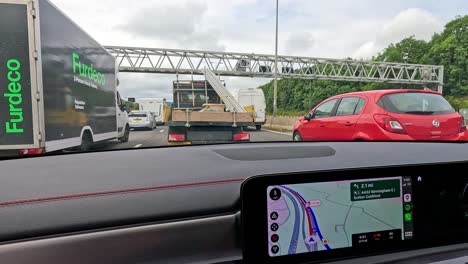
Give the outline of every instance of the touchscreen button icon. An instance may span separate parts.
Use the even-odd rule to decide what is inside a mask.
[[[411,222],[412,220],[412,214],[410,213],[406,213],[405,212],[404,217],[405,222]]]
[[[273,254],[277,254],[279,251],[279,246],[275,245],[271,247],[271,251]]]
[[[411,194],[404,194],[404,202],[411,202]]]
[[[406,204],[404,207],[405,211],[409,211],[407,212],[411,211],[411,204]]]
[[[280,189],[276,188],[273,188],[270,192],[270,197],[272,200],[276,200],[280,199],[281,195],[281,193]]]
[[[272,225],[271,223],[270,229],[275,232],[277,231],[279,227],[277,223],[273,223]]]
[[[273,234],[271,237],[271,241],[275,243],[278,242],[279,238],[279,235],[277,234]]]
[[[272,212],[270,215],[270,219],[273,220],[277,220],[278,218],[278,213],[276,212]]]

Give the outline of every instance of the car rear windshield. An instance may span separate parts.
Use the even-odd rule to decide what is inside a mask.
[[[455,111],[448,101],[444,99],[441,95],[428,93],[396,93],[383,96],[377,103],[381,107],[390,112],[404,114],[431,115],[454,113]]]
[[[133,113],[129,114],[129,117],[147,117],[147,114],[142,114],[144,113],[138,114],[134,113],[132,114]]]

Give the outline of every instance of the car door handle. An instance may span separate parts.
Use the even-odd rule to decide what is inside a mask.
[[[343,125],[346,126],[352,126],[353,124],[349,122],[347,122]]]
[[[320,124],[319,127],[325,127],[325,124]]]

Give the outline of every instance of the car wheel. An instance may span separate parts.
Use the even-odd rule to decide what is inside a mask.
[[[256,130],[259,131],[260,131],[262,126],[260,125],[256,125]]]
[[[119,139],[120,142],[123,143],[128,142],[129,140],[130,129],[129,126],[126,126],[124,136],[120,138]]]
[[[298,142],[302,141],[302,138],[299,132],[297,131],[295,131],[293,135],[293,141]]]
[[[85,152],[90,150],[93,143],[93,141],[92,136],[90,132],[86,131],[83,135],[81,142],[80,149],[81,151]]]

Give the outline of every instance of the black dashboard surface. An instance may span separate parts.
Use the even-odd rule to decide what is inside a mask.
[[[376,143],[351,142],[347,143],[263,143],[146,149],[78,154],[34,158],[23,160],[1,160],[0,191],[0,242],[71,232],[141,223],[168,222],[191,218],[197,218],[236,213],[239,209],[239,193],[240,185],[244,179],[253,175],[336,169],[462,161],[468,160],[468,144],[438,143]],[[284,157],[283,151],[287,151],[296,158],[280,159],[265,159],[263,152],[272,157]],[[257,153],[258,158],[250,155],[248,160],[242,159],[241,151]],[[311,150],[309,158],[307,148],[317,149],[320,153]],[[261,152],[253,150],[261,148]]]

